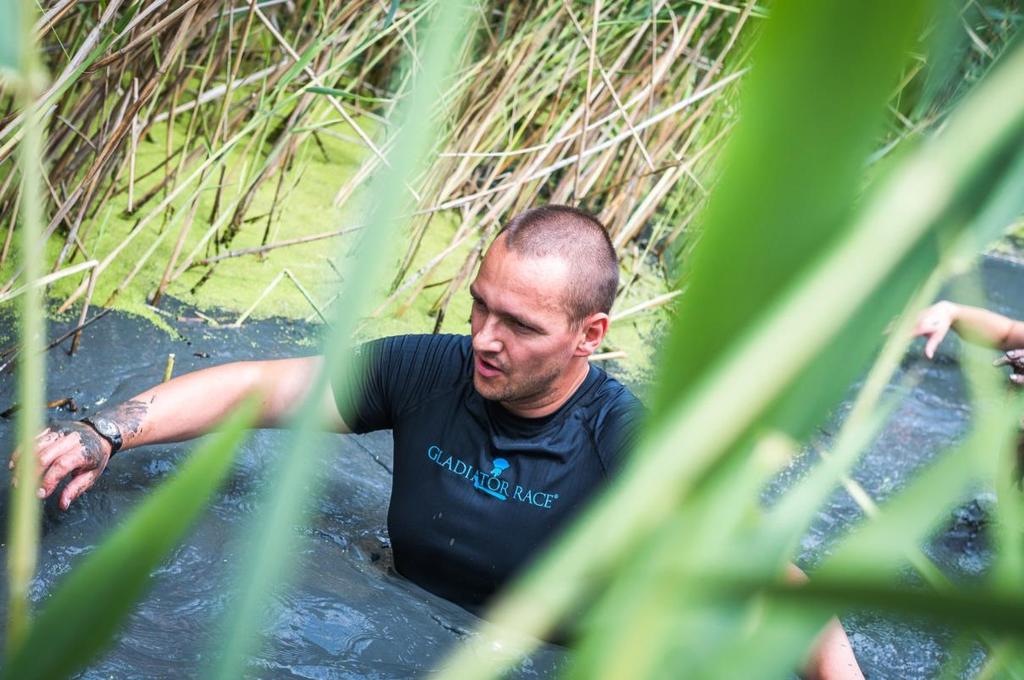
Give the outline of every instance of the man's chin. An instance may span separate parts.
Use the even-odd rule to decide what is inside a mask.
[[[479,374],[474,374],[473,381],[475,390],[485,399],[493,401],[502,401],[505,397],[505,390],[500,386],[483,378]]]

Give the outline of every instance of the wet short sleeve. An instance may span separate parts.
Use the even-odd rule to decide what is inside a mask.
[[[638,443],[642,422],[646,412],[641,402],[623,386],[616,384],[616,392],[599,415],[595,423],[594,435],[597,452],[607,473],[614,474],[626,461]]]
[[[378,339],[356,346],[351,372],[348,376],[332,376],[332,387],[339,414],[352,432],[357,433],[393,428],[403,413],[425,395],[438,387],[452,384],[465,374],[469,365],[466,357],[471,348],[468,336],[446,335],[405,335]]]

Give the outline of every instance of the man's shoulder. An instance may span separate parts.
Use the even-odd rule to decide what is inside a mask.
[[[596,376],[594,389],[590,400],[592,404],[601,407],[600,410],[609,410],[624,414],[640,414],[644,409],[643,404],[631,389],[599,367],[592,366]]]
[[[597,381],[589,400],[590,427],[598,454],[606,470],[610,472],[619,469],[628,451],[632,449],[638,439],[640,427],[646,412],[644,405],[631,389],[610,375],[602,369],[595,367],[597,371]]]
[[[461,383],[472,377],[472,353],[470,336],[448,334],[409,334],[386,337],[367,343],[369,363],[381,376],[386,376],[395,391],[394,398],[410,403],[437,389],[447,388]]]
[[[452,393],[471,376],[472,364],[470,339],[466,336],[417,334],[382,337],[359,344],[355,349],[356,363],[354,370],[333,377],[332,384],[339,413],[353,431],[359,433],[379,429],[396,427],[403,417],[423,403],[443,393]]]
[[[356,349],[357,355],[369,355],[387,360],[464,364],[471,353],[471,338],[466,335],[444,334],[402,334],[382,337],[362,343]]]

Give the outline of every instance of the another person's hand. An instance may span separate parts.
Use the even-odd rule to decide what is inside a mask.
[[[1024,349],[1015,349],[1008,351],[994,361],[994,366],[1010,366],[1012,371],[1008,378],[1012,384],[1024,386]]]
[[[49,497],[65,478],[71,478],[60,495],[60,505],[65,511],[75,499],[94,484],[104,470],[111,456],[111,444],[87,424],[71,420],[52,421],[36,438],[36,455],[42,476],[37,494],[39,498]],[[10,462],[10,468],[14,467],[19,452],[15,452]]]
[[[913,332],[914,337],[927,337],[924,352],[927,358],[932,359],[937,348],[952,326],[957,317],[957,304],[947,301],[941,301],[925,309],[919,316]]]

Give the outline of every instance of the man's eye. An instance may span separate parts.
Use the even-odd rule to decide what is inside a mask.
[[[523,333],[532,333],[536,331],[534,329],[522,323],[517,321],[513,321],[511,325],[516,332]]]

